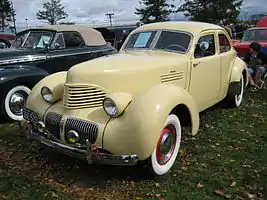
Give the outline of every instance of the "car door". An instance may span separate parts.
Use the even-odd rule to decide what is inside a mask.
[[[220,57],[216,51],[216,41],[215,32],[203,32],[197,40],[197,43],[194,48],[194,53],[191,60],[191,79],[190,83],[189,90],[196,102],[200,111],[204,110],[217,102],[220,89],[221,76],[220,75]],[[204,44],[206,41],[209,47],[204,51],[200,49],[201,45],[199,44]]]
[[[229,84],[229,80],[233,63],[235,59],[236,55],[236,53],[234,49],[231,44],[230,39],[223,31],[219,31],[217,35],[218,40],[218,49],[220,57],[221,72],[221,76],[222,80],[221,85],[220,97],[224,97],[228,89]]]
[[[84,41],[82,37],[78,32],[72,31],[65,31],[67,32],[58,33],[54,42],[52,45],[52,48],[49,54],[49,60],[47,64],[47,68],[48,68],[50,73],[54,73],[60,71],[65,71],[67,70],[74,65],[78,63],[79,63],[92,59],[92,51],[90,47],[86,46]]]

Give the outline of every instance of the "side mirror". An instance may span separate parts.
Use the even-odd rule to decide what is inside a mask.
[[[201,51],[204,52],[208,50],[210,45],[209,44],[208,42],[204,41],[200,43],[199,46]]]

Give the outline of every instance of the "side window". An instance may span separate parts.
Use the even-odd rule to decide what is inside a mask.
[[[229,41],[225,34],[221,33],[223,34],[219,34],[218,38],[219,37],[220,53],[224,53],[229,51],[231,50],[231,46]]]
[[[198,41],[195,49],[194,56],[196,58],[200,58],[215,55],[216,51],[215,46],[215,38],[213,34],[209,34],[209,35],[202,36]]]
[[[75,31],[71,32],[63,32],[64,37],[65,41],[66,48],[75,48],[83,46],[85,46],[85,43],[81,35],[77,32],[73,32]]]
[[[63,35],[61,32],[60,35],[59,33],[54,43],[54,48],[57,49],[65,48],[65,44],[64,40]]]

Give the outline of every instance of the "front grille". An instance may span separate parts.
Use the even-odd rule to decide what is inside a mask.
[[[32,111],[24,107],[23,110],[23,118],[28,121],[36,124],[37,122],[38,124],[39,119],[38,115]]]
[[[60,122],[62,118],[62,115],[52,112],[49,112],[46,116],[45,122],[47,130],[49,131],[49,133],[56,137],[58,139],[60,139]]]
[[[78,119],[74,118],[68,118],[65,125],[65,136],[70,130],[74,130],[78,132],[80,137],[80,144],[85,145],[86,143],[87,138],[91,144],[94,144],[96,141],[98,133],[98,125],[94,123],[83,120]]]
[[[105,98],[106,94],[106,92],[102,89],[96,86],[86,85],[71,85],[65,84],[64,90],[64,94],[63,103],[65,108],[70,109],[76,109],[87,108],[98,107],[102,106],[103,99]]]

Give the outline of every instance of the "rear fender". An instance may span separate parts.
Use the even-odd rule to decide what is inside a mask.
[[[243,75],[245,79],[245,86],[247,86],[249,81],[248,80],[249,75],[248,73],[248,69],[245,62],[241,59],[237,57],[234,63],[233,67],[231,71],[230,79],[230,83],[235,82],[239,82],[241,77],[241,75]]]

